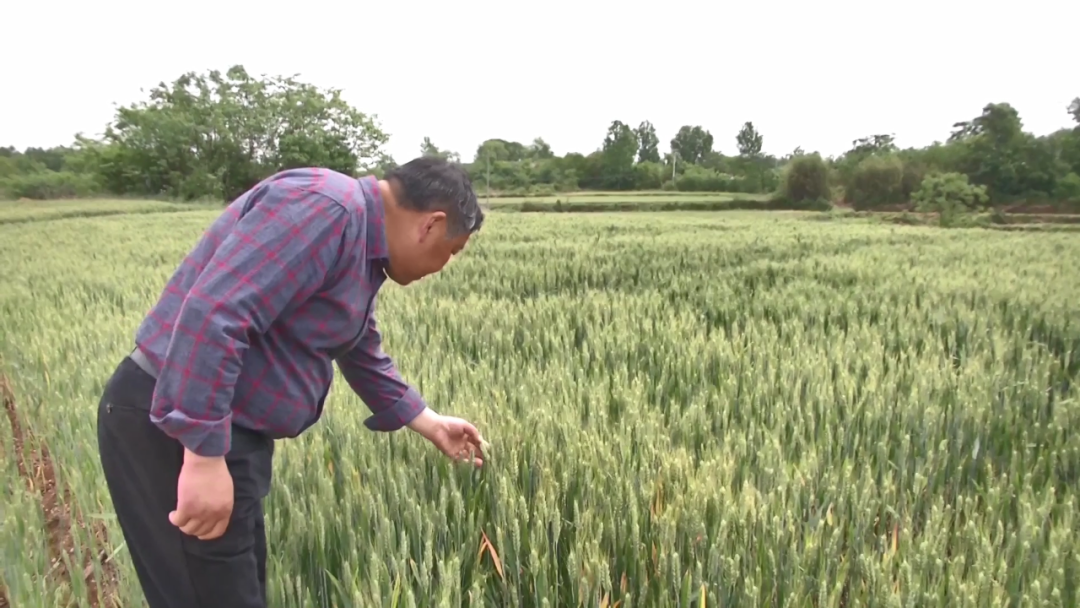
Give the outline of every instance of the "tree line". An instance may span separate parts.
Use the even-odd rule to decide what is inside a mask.
[[[894,207],[944,192],[964,205],[1059,204],[1080,201],[1080,97],[1061,106],[1074,124],[1040,137],[1024,131],[1019,113],[1008,103],[989,103],[976,115],[956,123],[945,141],[920,148],[898,148],[892,134],[870,134],[855,141],[843,155],[826,157],[798,149],[782,156],[763,153],[764,135],[748,120],[734,136],[739,154],[728,156],[714,149],[715,135],[701,125],[683,125],[663,151],[654,126],[647,120],[635,126],[614,119],[595,152],[556,155],[541,137],[527,143],[488,138],[467,159],[424,138],[417,153],[442,156],[465,164],[479,191],[507,195],[539,195],[582,190],[663,190],[691,192],[773,193],[776,200],[830,204],[841,200],[861,209]],[[99,139],[77,134],[71,145],[51,148],[0,148],[0,191],[9,197],[38,199],[110,195],[117,196],[229,200],[271,173],[294,166],[323,166],[350,174],[382,174],[397,162],[384,151],[389,137],[375,119],[346,103],[337,89],[323,89],[291,77],[250,75],[241,65],[224,71],[190,72],[150,89],[148,99],[119,108]]]

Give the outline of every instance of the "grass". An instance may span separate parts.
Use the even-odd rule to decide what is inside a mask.
[[[523,196],[490,196],[492,205],[503,204],[518,204],[526,202],[539,203],[553,203],[557,201],[571,205],[578,204],[624,202],[650,203],[665,202],[677,202],[691,200],[722,201],[743,200],[766,200],[769,195],[753,194],[700,192],[678,192],[656,191],[612,192],[585,191],[562,193],[551,195]],[[488,198],[481,187],[478,193],[479,198],[485,202]]]
[[[899,226],[880,222],[806,222],[799,213],[494,214],[470,248],[443,273],[407,289],[389,285],[379,297],[387,350],[436,409],[475,420],[494,450],[482,472],[452,466],[415,436],[370,434],[361,425],[367,410],[341,380],[334,385],[323,421],[301,438],[279,443],[268,510],[271,605],[278,606],[723,606],[1076,606],[1079,570],[1077,509],[1080,346],[1080,241],[1073,235]],[[0,226],[0,350],[25,441],[20,450],[0,423],[0,577],[12,606],[60,606],[64,595],[85,598],[91,583],[126,607],[144,606],[109,506],[95,451],[94,410],[104,382],[130,346],[135,327],[177,263],[214,217],[213,211],[81,217]],[[41,484],[25,483],[16,462],[40,464],[28,446],[47,442],[70,518],[41,510]],[[67,543],[72,567],[58,577],[54,545]]]
[[[511,196],[488,197],[481,193],[480,198],[483,205],[499,211],[554,212],[673,211],[721,211],[736,208],[763,204],[768,199],[767,195],[721,193],[647,192],[596,192],[562,193],[556,195],[519,197]]]
[[[563,193],[549,196],[480,196],[482,204],[499,211],[551,212],[562,211],[591,212],[627,211],[717,211],[758,206],[768,199],[767,195],[720,193],[689,193],[654,191],[630,192],[590,192]],[[40,220],[142,213],[176,212],[213,209],[221,206],[210,203],[182,203],[158,201],[103,199],[85,200],[37,201],[0,201],[0,224],[21,223]]]
[[[74,199],[50,201],[8,201],[0,200],[0,225],[13,224],[56,219],[132,214],[174,212],[212,209],[213,205],[202,203],[181,203],[139,200],[113,199]]]
[[[956,221],[957,227],[982,228],[1001,231],[1052,232],[1080,232],[1080,215],[1060,214],[998,213],[988,212],[981,212],[961,215]],[[837,208],[829,212],[815,214],[806,218],[815,221],[836,221],[872,223],[888,223],[913,226],[925,226],[936,225],[940,222],[937,213],[854,211],[842,208]]]

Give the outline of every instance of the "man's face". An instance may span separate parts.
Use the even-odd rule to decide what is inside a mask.
[[[393,281],[404,286],[442,270],[452,257],[462,251],[471,237],[468,233],[452,238],[447,238],[447,217],[441,210],[429,213],[418,214],[406,225],[400,234],[392,236],[389,243],[390,259],[386,274]]]

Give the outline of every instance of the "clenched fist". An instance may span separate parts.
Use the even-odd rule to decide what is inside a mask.
[[[185,449],[184,462],[178,480],[176,509],[169,514],[169,521],[186,534],[205,540],[215,539],[223,535],[227,528],[231,517],[234,501],[233,481],[224,457],[201,457]]]

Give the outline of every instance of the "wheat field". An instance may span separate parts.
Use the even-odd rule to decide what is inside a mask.
[[[387,435],[364,430],[365,405],[338,379],[321,422],[301,438],[279,442],[267,512],[271,606],[285,607],[606,607],[1077,606],[1080,456],[1080,271],[1080,239],[1070,234],[1033,234],[804,220],[799,214],[735,213],[493,214],[467,251],[441,274],[407,289],[388,284],[378,298],[386,349],[436,410],[472,419],[493,447],[482,471],[454,465],[408,431]],[[96,454],[94,412],[103,384],[131,345],[134,329],[180,259],[213,218],[214,210],[147,212],[28,221],[0,225],[0,350],[7,423],[0,421],[0,589],[12,607],[144,605],[109,503]]]

